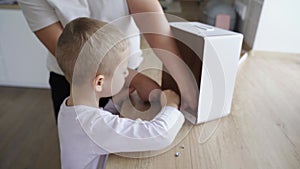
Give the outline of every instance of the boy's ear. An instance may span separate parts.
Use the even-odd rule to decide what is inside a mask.
[[[97,75],[94,79],[94,81],[93,85],[96,92],[101,92],[103,87],[104,76],[102,75]]]

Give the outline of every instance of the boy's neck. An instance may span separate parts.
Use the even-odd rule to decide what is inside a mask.
[[[94,100],[90,100],[86,99],[76,98],[76,100],[74,100],[74,98],[71,94],[70,97],[67,99],[66,104],[68,106],[72,106],[83,105],[93,107],[97,107],[95,108],[99,107],[98,104],[99,106],[99,102],[97,102]]]
[[[88,90],[81,90],[73,88],[76,90],[72,90],[71,88],[70,94],[71,93],[69,98],[67,100],[66,105],[69,106],[83,105],[87,106],[94,107],[98,108],[100,98],[97,98],[92,91],[88,92]]]

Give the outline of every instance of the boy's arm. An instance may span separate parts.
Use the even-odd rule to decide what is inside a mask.
[[[124,118],[120,118],[108,112],[103,111],[95,112],[85,112],[82,114],[78,114],[78,119],[80,122],[83,129],[92,140],[100,147],[109,153],[118,152],[128,152],[143,151],[158,150],[164,148],[168,146],[172,143],[183,124],[184,120],[184,117],[181,112],[174,107],[172,107],[172,104],[179,105],[173,101],[167,102],[162,102],[168,106],[164,106],[160,112],[153,120],[149,121],[143,121],[139,119],[135,120]],[[165,92],[165,98],[168,98],[173,94],[170,92]],[[167,105],[172,102],[171,106]]]

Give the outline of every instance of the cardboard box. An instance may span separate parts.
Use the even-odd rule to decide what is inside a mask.
[[[188,112],[184,112],[186,118],[193,123],[197,124],[216,119],[228,115],[230,112],[236,77],[239,59],[242,45],[243,35],[239,33],[232,32],[197,22],[171,22],[170,24],[173,34],[177,40],[177,44],[184,61],[192,71],[197,83],[199,90],[199,97],[195,98],[198,102],[198,108],[195,110],[191,110]],[[163,88],[172,88],[178,91],[178,89],[175,82],[171,80],[169,76],[164,73],[162,82]]]

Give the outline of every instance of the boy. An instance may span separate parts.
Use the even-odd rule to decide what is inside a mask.
[[[114,27],[94,19],[82,18],[78,18],[67,24],[62,34],[59,39],[56,50],[56,56],[59,64],[71,86],[70,96],[65,100],[61,106],[58,119],[58,126],[61,155],[62,168],[80,169],[85,168],[96,168],[99,160],[100,155],[117,152],[127,152],[157,150],[170,145],[179,131],[184,121],[184,117],[178,109],[179,99],[178,95],[171,91],[163,91],[161,97],[162,110],[152,121],[133,120],[120,117],[98,107],[100,98],[112,96],[116,94],[122,89],[128,72],[127,68],[129,51],[129,44],[122,34]]]

